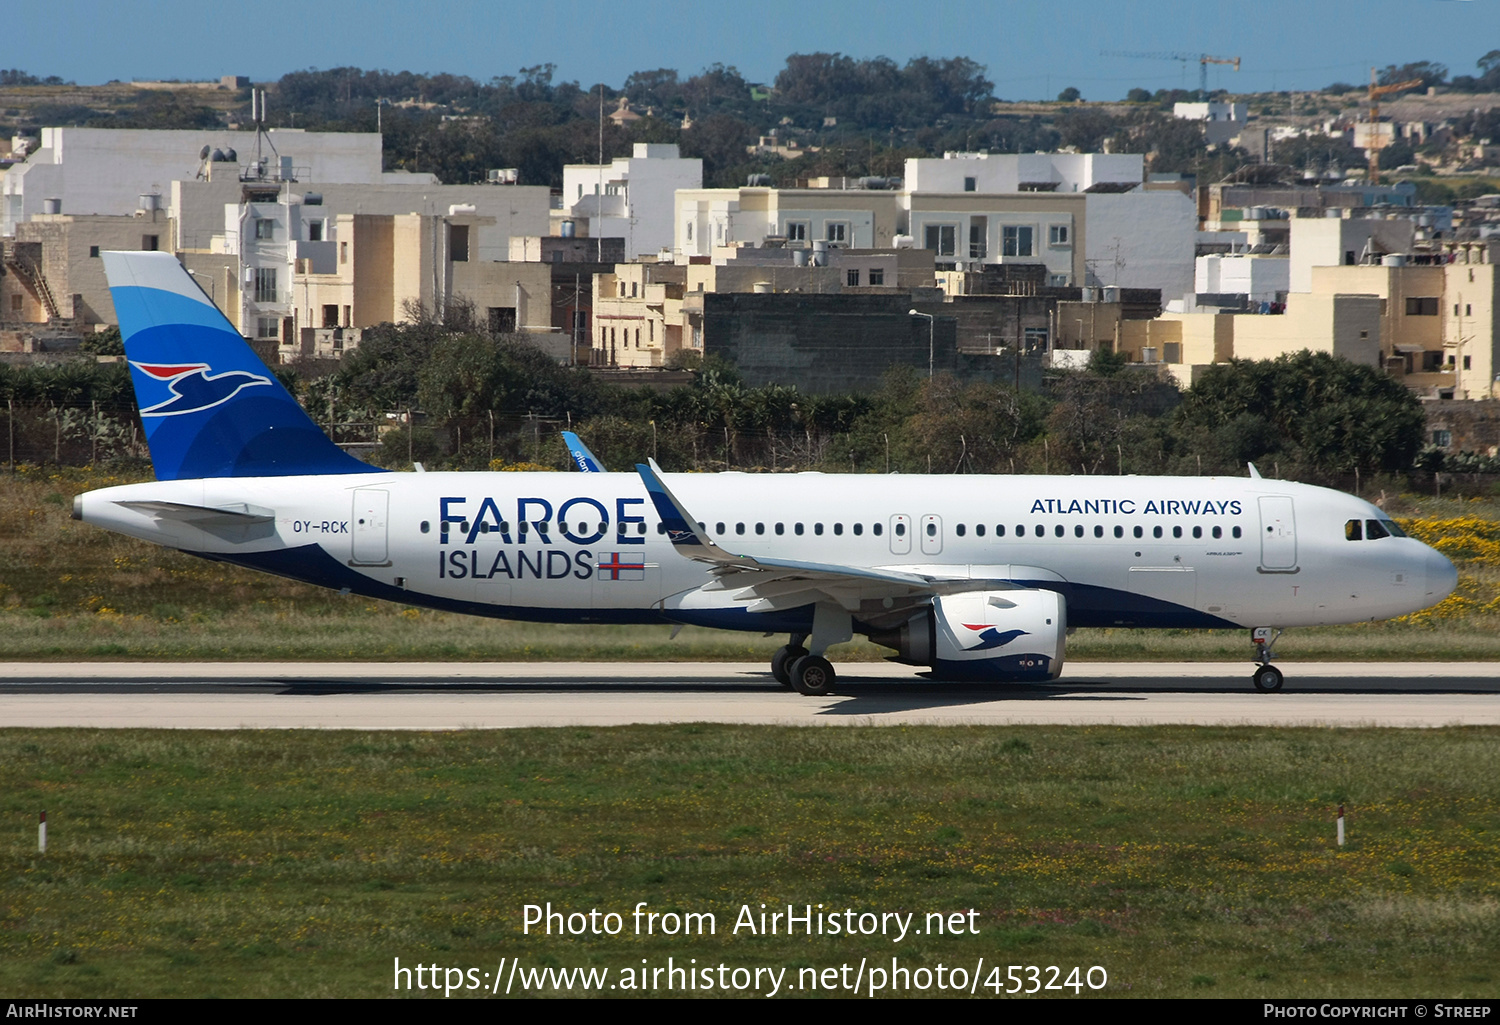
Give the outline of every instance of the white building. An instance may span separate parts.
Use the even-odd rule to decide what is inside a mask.
[[[627,258],[632,260],[643,254],[652,254],[673,246],[676,192],[680,189],[699,189],[702,184],[702,161],[696,158],[682,158],[677,144],[636,143],[631,157],[616,159],[607,165],[564,165],[563,176],[562,209],[554,212],[559,235],[584,234],[594,237],[624,237]]]
[[[1085,196],[1085,259],[1088,280],[1074,283],[1160,289],[1164,298],[1182,295],[1193,287],[1197,212],[1194,200],[1176,188],[1115,193],[1091,193]]]
[[[1141,154],[1061,153],[1001,154],[958,152],[949,151],[941,158],[910,158],[905,161],[903,188],[908,192],[961,193],[1070,192],[1115,191],[1138,186],[1144,181],[1144,162]]]
[[[1181,296],[1192,289],[1197,214],[1193,199],[1178,188],[1143,185],[1144,162],[1140,154],[1031,154],[1013,155],[948,153],[944,158],[908,159],[902,189],[877,188],[776,189],[763,187],[684,190],[678,193],[675,251],[680,259],[709,256],[718,245],[807,247],[820,240],[836,247],[873,248],[908,245],[931,250],[940,270],[975,269],[989,264],[1044,264],[1048,283],[1055,286],[1113,285],[1160,289],[1164,296]]]
[[[164,195],[174,180],[194,181],[206,169],[202,149],[236,154],[234,162],[246,172],[257,151],[255,131],[204,130],[135,130],[58,127],[42,129],[39,147],[4,173],[0,194],[0,234],[14,235],[14,225],[42,212],[130,216],[138,207],[142,194]],[[261,154],[269,163],[262,176],[291,177],[302,183],[338,182],[368,186],[386,182],[433,183],[433,176],[382,172],[382,136],[372,133],[332,133],[273,128],[261,144]]]
[[[1211,254],[1198,257],[1196,261],[1194,291],[1200,294],[1246,295],[1253,302],[1279,302],[1283,293],[1289,292],[1290,260],[1285,256],[1250,254]]]
[[[1247,104],[1221,101],[1204,102],[1179,102],[1174,104],[1173,113],[1175,118],[1203,122],[1206,141],[1211,144],[1221,144],[1241,134],[1247,125],[1248,109]]]

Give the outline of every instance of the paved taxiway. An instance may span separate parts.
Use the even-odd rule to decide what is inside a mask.
[[[1280,663],[1288,682],[1281,693],[1259,694],[1249,684],[1250,663],[1070,663],[1058,682],[1040,686],[999,686],[929,683],[908,667],[878,663],[840,663],[838,695],[809,699],[779,688],[760,663],[16,663],[0,666],[0,726],[63,727],[446,729],[709,721],[752,724],[1107,724],[1292,725],[1425,727],[1500,724],[1500,663]]]

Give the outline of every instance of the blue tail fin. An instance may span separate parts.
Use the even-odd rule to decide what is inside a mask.
[[[587,472],[605,472],[604,468],[600,462],[582,441],[576,433],[569,431],[564,431],[560,433],[564,440],[570,455],[580,471]]]
[[[158,480],[380,472],[343,452],[318,428],[171,253],[162,252],[104,252],[102,258],[116,310],[155,472]]]

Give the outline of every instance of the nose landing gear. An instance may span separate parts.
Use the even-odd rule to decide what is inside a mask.
[[[1252,682],[1256,689],[1263,692],[1280,691],[1284,681],[1283,675],[1279,669],[1271,664],[1274,654],[1273,648],[1276,641],[1284,631],[1276,628],[1254,628],[1251,633],[1252,642],[1255,646],[1255,661],[1259,664],[1252,676]]]

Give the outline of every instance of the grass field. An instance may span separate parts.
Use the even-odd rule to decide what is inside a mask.
[[[1490,997],[1500,994],[1500,729],[1306,730],[1151,728],[764,728],[686,726],[450,733],[0,731],[0,991],[16,996],[383,996],[392,992],[393,960],[492,971],[504,956],[531,967],[620,969],[696,957],[700,964],[819,969],[899,957],[905,966],[1103,966],[1109,995]],[[770,937],[731,932],[742,904],[895,912],[975,911],[978,935]],[[624,914],[621,936],[523,936],[523,904],[549,902],[562,910]],[[629,913],[639,900],[655,911],[714,913],[717,933],[692,937],[632,936]],[[1348,802],[1349,844],[1334,847],[1334,808]],[[49,811],[49,853],[36,853],[35,813]]]
[[[672,641],[669,627],[564,626],[511,623],[444,614],[356,598],[217,563],[207,562],[70,520],[73,494],[126,481],[100,471],[28,469],[0,483],[0,659],[45,659],[684,660],[765,660],[786,638],[688,628]],[[1500,507],[1494,502],[1391,497],[1389,508],[1414,532],[1443,549],[1460,567],[1460,589],[1437,609],[1398,622],[1293,631],[1279,648],[1288,660],[1500,660]],[[1251,654],[1245,632],[1080,630],[1068,640],[1069,660],[1239,660]],[[889,652],[863,641],[832,649],[835,661],[878,659]]]

